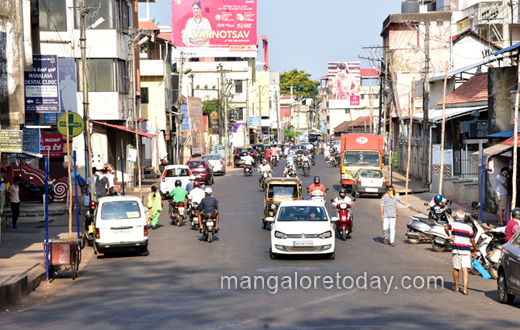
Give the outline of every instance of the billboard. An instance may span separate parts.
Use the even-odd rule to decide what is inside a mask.
[[[337,108],[341,109],[354,108],[361,108],[360,97],[358,93],[360,85],[360,74],[361,70],[359,61],[354,61],[352,62],[328,62],[328,88],[332,91],[333,97],[329,102],[329,108]]]
[[[56,55],[33,55],[33,72],[24,72],[25,100],[25,108],[26,112],[33,112],[43,113],[41,112],[56,113],[60,111],[60,105],[58,87],[58,59]]]
[[[77,98],[76,75],[76,66],[74,57],[67,57],[65,58],[58,58],[59,71],[59,75],[60,103],[60,109],[63,113],[67,110],[70,112],[78,113],[77,104]]]
[[[172,37],[174,45],[181,50],[189,50],[189,52],[196,52],[196,56],[205,57],[217,56],[238,57],[256,57],[257,33],[257,0],[204,0],[192,1],[172,0]]]
[[[50,134],[41,134],[41,143],[40,147],[41,153],[43,157],[58,158],[63,158],[63,135],[60,133],[52,133]]]
[[[204,129],[202,109],[202,102],[200,98],[192,97],[188,97],[188,102],[189,116],[191,120],[191,127],[192,149],[192,154],[204,154],[205,152]]]

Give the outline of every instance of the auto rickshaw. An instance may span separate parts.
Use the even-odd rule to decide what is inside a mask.
[[[301,180],[294,178],[287,178],[275,177],[266,179],[266,186],[264,202],[264,210],[262,220],[262,226],[265,230],[267,226],[266,218],[275,216],[280,203],[281,201],[303,200]]]

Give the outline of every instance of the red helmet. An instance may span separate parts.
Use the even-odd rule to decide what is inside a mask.
[[[198,181],[194,181],[193,186],[196,187],[200,187],[200,182]]]

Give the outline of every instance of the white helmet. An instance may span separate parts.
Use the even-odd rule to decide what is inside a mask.
[[[213,194],[212,193],[212,189],[208,187],[208,188],[205,189],[205,193],[209,195]]]

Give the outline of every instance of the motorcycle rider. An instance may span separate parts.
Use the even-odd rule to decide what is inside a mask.
[[[310,185],[309,189],[308,190],[308,194],[310,194],[314,191],[321,191],[325,194],[323,195],[326,196],[326,189],[324,185],[320,183],[320,178],[319,176],[315,176],[313,182],[314,180],[314,183]],[[324,199],[325,205],[326,203],[326,199]]]
[[[271,153],[272,157],[277,159],[278,160],[279,160],[278,155],[279,152],[278,151],[277,147],[273,145],[271,148]]]
[[[292,170],[296,171],[296,170],[292,161],[287,161],[286,166],[286,168],[284,170],[283,177],[285,177],[289,176],[289,172]]]
[[[176,180],[175,183],[175,189],[172,190],[170,194],[173,198],[174,203],[184,202],[186,206],[187,202],[187,197],[188,193],[186,189],[182,187],[182,184],[180,180]],[[173,216],[174,212],[174,207],[173,203],[170,203],[169,207],[170,215]]]
[[[440,206],[442,210],[447,204],[448,202],[449,201],[441,196],[443,195],[438,194],[434,196],[430,202],[431,213],[432,213],[434,218],[437,220],[438,220],[438,216],[434,209],[436,206]]]
[[[269,148],[266,148],[265,153],[265,159],[268,164],[270,163],[270,161],[271,153]]]
[[[269,164],[268,165],[266,159],[262,160],[262,166],[261,164],[258,168],[258,172],[261,174],[264,172],[268,172],[269,173],[269,177],[271,177],[272,168],[271,167]]]
[[[512,214],[511,212],[512,217],[513,218],[507,222],[505,233],[505,238],[506,244],[520,229],[520,208],[516,207],[518,208],[513,209]]]
[[[216,199],[212,195],[212,188],[205,188],[205,196],[198,205],[198,209],[201,211],[198,216],[199,218],[199,223],[202,224],[202,215],[206,216],[211,214],[216,216],[216,222],[215,233],[219,232],[219,220],[218,203]],[[200,226],[200,232],[203,232],[203,226]]]
[[[333,164],[337,164],[336,156],[338,155],[338,152],[336,148],[334,147],[333,146],[330,157],[333,163]]]
[[[354,203],[351,198],[347,196],[347,190],[344,188],[340,188],[339,192],[339,196],[334,199],[332,203],[333,208],[334,207],[337,207],[339,204],[344,203],[351,205],[352,209],[354,207]]]
[[[325,144],[324,150],[324,154],[325,160],[329,160],[328,159],[330,155],[330,148],[328,144]]]
[[[250,166],[248,167],[252,167],[252,166],[254,162],[254,158],[250,155],[249,154],[243,157],[245,167]]]
[[[289,161],[289,160],[294,162],[294,159],[297,157],[294,155],[294,151],[293,150],[289,150],[289,153],[287,157],[287,161]]]
[[[200,187],[200,182],[198,181],[194,181],[193,185],[194,187],[191,191],[188,196],[188,199],[192,201],[192,203],[195,203],[200,204],[202,200],[205,196],[205,192]]]
[[[302,159],[302,163],[301,167],[303,170],[303,166],[305,162],[308,162],[309,166],[309,173],[311,173],[310,171],[312,166],[311,165],[310,159],[307,153],[308,152],[305,152],[303,157]]]

